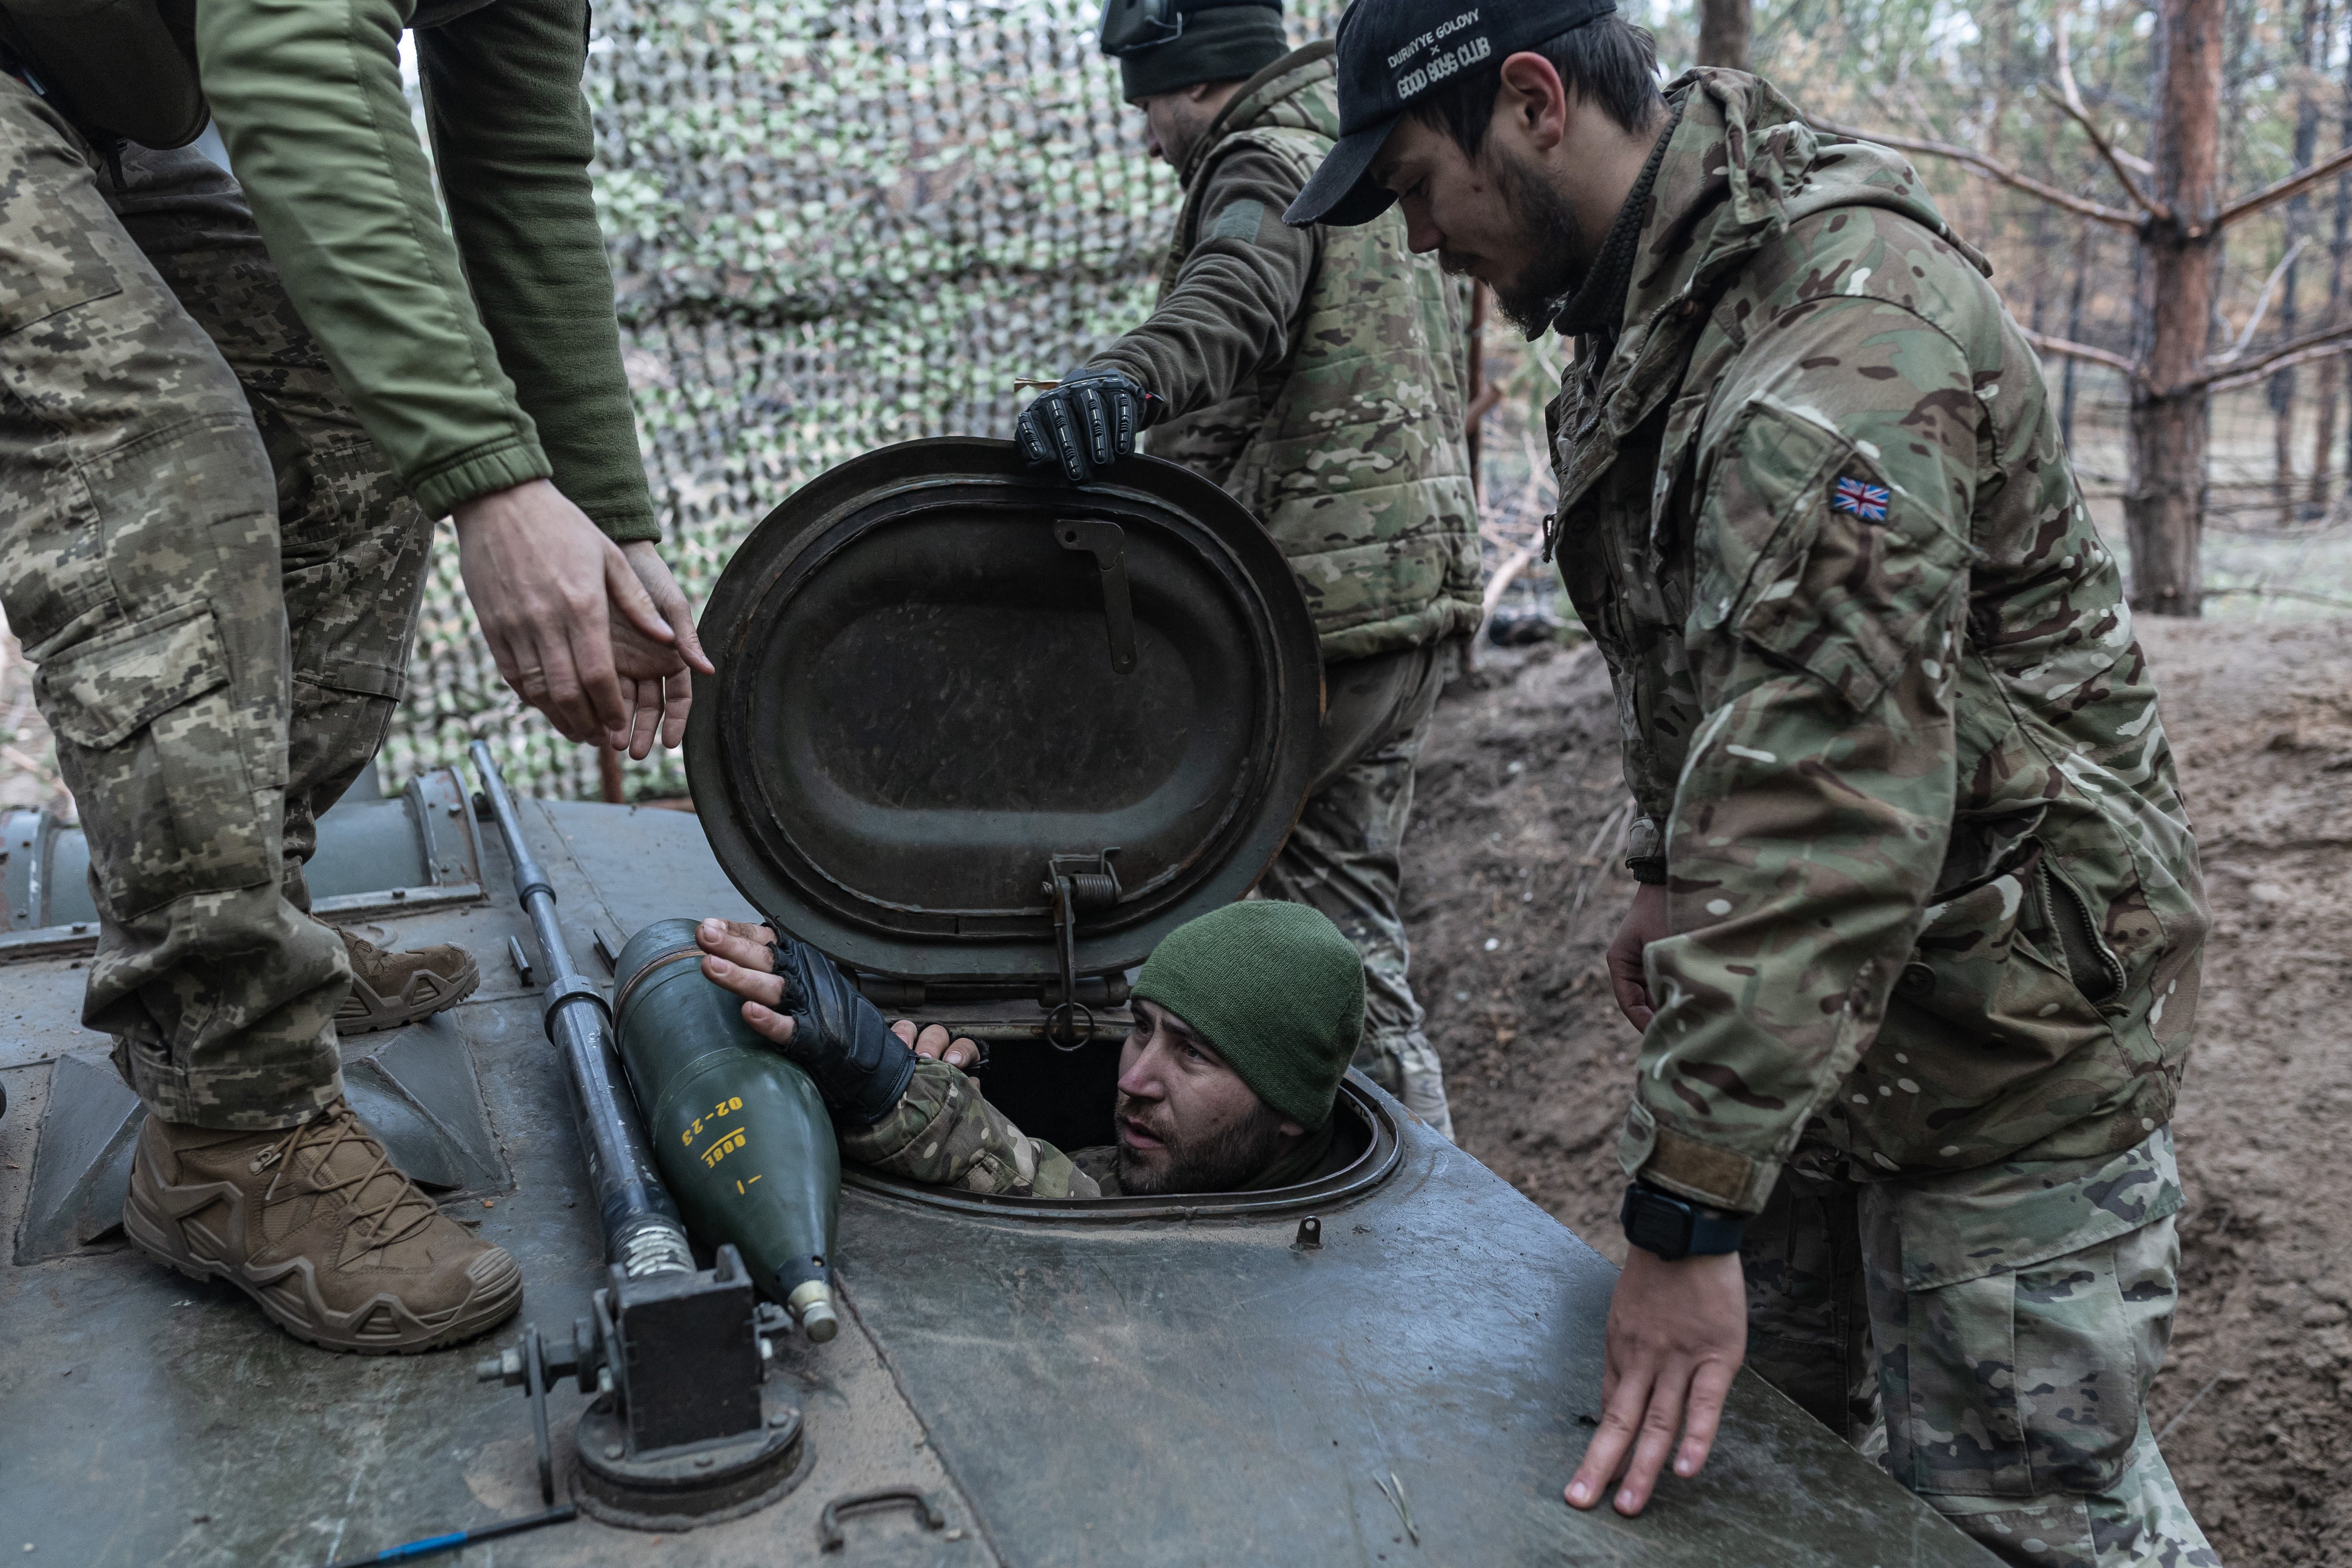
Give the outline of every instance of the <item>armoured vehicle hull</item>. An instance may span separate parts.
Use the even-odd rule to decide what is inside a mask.
[[[719,675],[699,678],[686,752],[700,815],[509,800],[478,753],[497,832],[483,832],[455,774],[328,813],[310,874],[332,915],[394,944],[466,943],[486,972],[476,997],[430,1022],[344,1043],[349,1093],[404,1167],[520,1259],[527,1288],[520,1319],[470,1350],[404,1361],[335,1357],[289,1340],[230,1287],[190,1284],[124,1247],[117,1226],[139,1108],[78,1022],[89,916],[66,895],[78,845],[35,820],[7,822],[0,956],[0,1210],[16,1239],[0,1299],[0,1552],[76,1564],[325,1563],[541,1508],[535,1407],[476,1381],[476,1357],[526,1389],[551,1364],[550,1477],[616,1527],[584,1520],[469,1549],[479,1563],[765,1564],[826,1555],[850,1564],[1550,1563],[1962,1565],[1982,1552],[1752,1376],[1740,1379],[1709,1468],[1633,1520],[1570,1511],[1559,1496],[1598,1415],[1611,1267],[1570,1233],[1360,1078],[1343,1095],[1353,1163],[1317,1182],[1272,1193],[1075,1202],[943,1194],[848,1170],[831,1247],[822,1247],[824,1180],[797,1240],[734,1239],[772,1284],[786,1255],[828,1253],[842,1326],[827,1343],[762,1323],[730,1251],[690,1270],[672,1214],[698,1212],[692,1167],[673,1206],[636,1123],[665,1121],[662,1063],[682,1047],[608,994],[627,939],[678,916],[766,917],[843,963],[877,1003],[990,1041],[985,1092],[1030,1132],[1070,1149],[1108,1141],[1129,971],[1177,924],[1245,893],[1280,847],[1306,792],[1323,674],[1310,616],[1288,564],[1244,510],[1197,475],[1139,458],[1083,489],[1040,478],[998,442],[916,442],[844,463],[796,492],[740,542],[704,613]],[[653,1533],[702,1467],[709,1511],[690,1533]],[[597,986],[618,1009],[631,1100]]]
[[[835,1242],[845,1324],[828,1344],[780,1334],[770,1382],[803,1412],[809,1460],[788,1497],[749,1516],[660,1537],[582,1521],[470,1549],[465,1563],[748,1564],[817,1559],[827,1505],[847,1495],[908,1487],[930,1506],[868,1509],[835,1521],[845,1563],[1358,1563],[1980,1564],[1990,1558],[1751,1375],[1740,1377],[1713,1462],[1696,1483],[1670,1483],[1640,1520],[1570,1511],[1559,1498],[1597,1415],[1610,1265],[1515,1191],[1359,1079],[1349,1100],[1368,1138],[1364,1162],[1307,1204],[1112,1207],[1086,1217],[1049,1206],[944,1201],[851,1173]],[[29,1563],[315,1563],[541,1507],[523,1402],[473,1380],[473,1359],[512,1342],[514,1324],[469,1348],[412,1359],[335,1356],[293,1342],[228,1287],[191,1284],[126,1248],[114,1226],[135,1107],[78,1020],[83,975],[76,953],[39,946],[0,967],[0,1215],[14,1243],[0,1300],[0,1551]],[[450,901],[375,915],[376,935],[404,945],[457,939],[483,960],[484,989],[449,1016],[344,1045],[350,1083],[404,1161],[523,1265],[526,1320],[551,1331],[583,1314],[603,1270],[596,1215],[539,1000],[501,955],[530,939],[497,843],[468,838]],[[526,801],[524,830],[554,886],[575,952],[611,951],[643,925],[682,913],[751,914],[686,814]],[[560,1473],[583,1396],[563,1387],[551,1397]],[[1307,1214],[1319,1221],[1320,1247],[1299,1245]]]

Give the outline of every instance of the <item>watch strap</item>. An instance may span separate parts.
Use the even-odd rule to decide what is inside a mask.
[[[1629,1185],[1621,1210],[1621,1221],[1629,1242],[1670,1262],[1692,1256],[1713,1256],[1738,1251],[1744,1237],[1745,1215],[1717,1211],[1638,1181]]]
[[[1744,1237],[1744,1215],[1710,1210],[1694,1204],[1692,1237],[1688,1251],[1691,1256],[1718,1255],[1738,1252]]]

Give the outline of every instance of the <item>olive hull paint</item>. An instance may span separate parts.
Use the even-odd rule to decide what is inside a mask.
[[[620,1047],[664,1177],[696,1239],[707,1246],[733,1242],[764,1291],[799,1309],[794,1294],[809,1285],[829,1286],[841,1185],[839,1155],[832,1122],[812,1081],[743,1021],[739,1000],[701,974],[692,919],[668,919],[647,925],[629,940],[614,965],[616,1027]]]

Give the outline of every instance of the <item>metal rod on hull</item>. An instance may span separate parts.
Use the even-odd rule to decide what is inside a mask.
[[[527,848],[513,801],[486,744],[476,742],[469,750],[511,865],[520,904],[530,920],[547,972],[543,1000],[546,1032],[564,1058],[583,1152],[599,1205],[607,1259],[629,1278],[694,1271],[692,1256],[676,1205],[661,1181],[635,1103],[625,1087],[625,1071],[616,1050],[608,1005],[590,981],[574,970],[565,937],[557,921],[553,888]]]

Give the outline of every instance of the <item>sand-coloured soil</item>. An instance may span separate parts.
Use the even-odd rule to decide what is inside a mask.
[[[2271,625],[2141,622],[2199,831],[2215,914],[2197,1048],[2176,1127],[2189,1205],[2183,1225],[2182,1307],[2151,1413],[2178,1478],[2224,1562],[2235,1568],[2352,1566],[2352,620]],[[1611,1255],[1622,1257],[1612,1213],[1623,1185],[1613,1155],[1635,1036],[1610,1004],[1601,955],[1633,888],[1617,858],[1630,807],[1618,768],[1613,706],[1597,653],[1545,648],[1529,657],[1485,650],[1488,666],[1450,688],[1421,775],[1418,816],[1405,854],[1416,981],[1446,1063],[1457,1130],[1465,1147]]]

